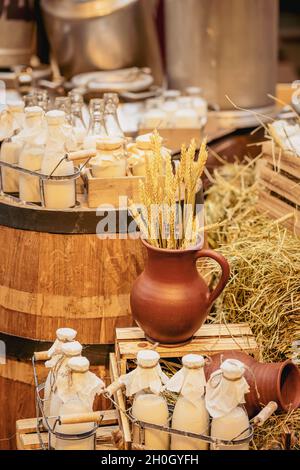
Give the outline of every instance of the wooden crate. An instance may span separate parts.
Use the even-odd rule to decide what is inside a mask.
[[[86,174],[88,194],[88,206],[91,208],[96,208],[102,205],[108,205],[117,208],[119,207],[119,196],[127,196],[127,198],[132,200],[137,201],[139,196],[139,181],[144,177],[136,176],[115,177],[109,178],[96,178],[92,176],[90,169],[86,169]]]
[[[273,153],[271,141],[263,144],[263,156],[258,165],[259,197],[257,207],[260,212],[264,212],[270,217],[278,221],[299,236],[300,234],[300,158],[291,152],[285,152],[277,150]]]
[[[246,322],[239,324],[204,324],[196,333],[193,340],[188,344],[172,348],[158,346],[156,349],[162,359],[180,358],[187,354],[194,354],[211,355],[227,350],[242,350],[255,356],[258,360],[259,349],[250,327]],[[138,351],[153,348],[153,345],[146,340],[144,333],[139,327],[132,327],[130,328],[116,328],[115,353],[110,353],[110,376],[112,382],[116,381],[121,375],[126,373],[128,362],[135,359]],[[132,443],[131,424],[126,413],[126,398],[122,390],[118,390],[114,395],[119,418],[119,426],[123,436],[124,449],[131,449]]]
[[[164,140],[164,145],[172,151],[180,151],[182,144],[188,145],[192,139],[195,139],[197,147],[199,147],[201,143],[203,136],[203,131],[199,128],[192,128],[188,129],[182,128],[159,128],[158,131],[160,135]],[[144,128],[139,130],[138,134],[141,135],[151,133],[153,132],[153,129]]]
[[[104,417],[96,433],[96,450],[116,450],[112,440],[112,432],[119,430],[118,421],[118,416],[116,410],[103,410]],[[37,422],[35,417],[31,419],[24,419],[16,421],[16,434],[17,450],[40,450],[40,443],[38,435],[36,431],[36,426]],[[48,433],[44,429],[41,433],[42,440],[47,448],[48,443]]]
[[[258,358],[258,346],[250,328],[246,322],[239,324],[204,324],[196,333],[193,340],[189,344],[172,348],[158,346],[155,350],[159,353],[161,358],[180,358],[187,354],[212,355],[223,351],[234,350],[242,350]],[[125,374],[127,370],[127,362],[136,358],[138,351],[145,349],[150,349],[154,346],[146,340],[144,333],[139,327],[132,327],[130,328],[117,328],[116,332],[115,351],[119,374]]]

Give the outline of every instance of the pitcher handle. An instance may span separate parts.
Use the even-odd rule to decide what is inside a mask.
[[[229,279],[230,273],[230,267],[228,262],[225,257],[221,254],[217,252],[210,249],[203,249],[195,252],[195,258],[196,260],[200,258],[206,257],[211,258],[217,262],[221,266],[222,272],[221,277],[215,289],[210,293],[209,299],[210,305],[214,302],[221,293],[225,287]]]

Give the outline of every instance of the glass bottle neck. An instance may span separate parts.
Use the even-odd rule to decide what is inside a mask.
[[[99,113],[95,113],[91,115],[91,119],[88,131],[88,135],[90,136],[97,135],[102,136],[106,136],[107,134],[104,123],[104,119],[103,114]]]
[[[124,134],[121,128],[118,117],[116,109],[115,110],[107,111],[106,109],[105,116],[105,125],[106,131],[108,136],[115,137],[124,137]]]
[[[86,128],[83,117],[82,109],[82,105],[77,103],[75,104],[73,104],[71,110],[71,117],[72,125],[75,127],[82,127],[83,129],[87,129]]]

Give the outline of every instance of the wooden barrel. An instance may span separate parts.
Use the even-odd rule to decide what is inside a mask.
[[[143,268],[145,255],[141,242],[134,237],[134,233],[128,234],[128,225],[131,221],[123,211],[115,211],[116,222],[115,233],[108,228],[99,235],[99,223],[104,220],[108,213],[99,214],[94,210],[79,208],[67,211],[57,211],[19,204],[0,197],[0,340],[5,342],[7,350],[7,364],[0,366],[0,408],[6,412],[0,413],[0,448],[15,448],[15,420],[35,417],[33,374],[30,359],[34,350],[46,350],[53,341],[56,329],[64,326],[76,329],[78,333],[77,339],[85,345],[84,354],[89,357],[94,368],[100,376],[107,379],[108,354],[113,347],[115,328],[133,325],[129,299],[132,284]],[[41,364],[38,370],[42,380],[47,372]],[[108,403],[98,403],[99,410]]]
[[[0,332],[38,340],[52,340],[56,329],[63,326],[68,326],[77,330],[79,340],[84,343],[112,343],[114,339],[114,328],[119,327],[132,326],[129,299],[132,284],[144,267],[144,255],[140,240],[129,238],[127,233],[122,234],[125,239],[120,239],[118,234],[108,234],[109,238],[101,239],[95,234],[99,220],[93,210],[93,220],[87,220],[83,232],[74,219],[68,226],[68,220],[64,221],[65,233],[48,233],[63,222],[57,220],[62,217],[66,219],[71,212],[61,212],[22,208],[18,208],[14,222],[15,227],[19,220],[20,229],[6,226],[0,226]],[[46,227],[38,217],[46,212],[51,214],[53,226],[46,217]],[[81,224],[86,212],[78,211],[77,219]],[[27,229],[23,230],[22,223],[25,219]],[[31,220],[32,230],[27,230]],[[0,213],[4,205],[0,203]],[[6,204],[5,210],[10,211]],[[11,206],[14,211],[17,207]],[[6,224],[10,223],[7,217]],[[90,233],[86,233],[89,227]]]

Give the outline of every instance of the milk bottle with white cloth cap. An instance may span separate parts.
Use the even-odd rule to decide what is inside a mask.
[[[165,386],[165,389],[173,392],[180,393],[179,397],[175,405],[172,420],[172,428],[178,430],[200,434],[208,435],[209,431],[209,416],[205,404],[205,389],[206,381],[204,371],[205,360],[202,356],[194,354],[183,355],[182,362],[183,366],[181,370],[176,373]],[[181,436],[182,435],[172,434],[171,441],[171,450],[207,450],[209,445],[199,439]]]
[[[241,439],[247,437],[249,426],[249,419],[246,411],[243,405],[245,402],[245,394],[249,392],[249,386],[244,376],[245,367],[243,363],[234,359],[227,359],[221,364],[220,369],[214,372],[211,376],[207,384],[206,395],[206,406],[212,419],[211,428],[211,436],[219,439],[228,440]],[[211,444],[211,450],[249,450],[249,443],[235,445]]]
[[[155,350],[143,350],[138,352],[137,357],[137,367],[133,371],[121,376],[118,381],[115,382],[105,390],[110,394],[122,387],[126,387],[126,397],[134,397],[132,409],[132,416],[137,420],[152,424],[164,426],[168,426],[169,415],[167,401],[161,394],[162,389],[164,384],[168,381],[168,377],[162,372],[159,363],[160,356]],[[145,445],[147,449],[160,450],[165,450],[169,449],[169,434],[162,431],[146,428],[145,431]],[[138,426],[134,426],[133,438],[134,442],[140,443],[140,430]]]
[[[87,358],[80,356],[69,359],[67,363],[68,371],[68,379],[60,384],[57,391],[59,397],[62,403],[59,410],[59,415],[63,416],[89,413],[93,411],[93,407],[95,396],[101,393],[104,388],[104,382],[93,373],[89,371],[90,364]],[[55,438],[55,450],[95,450],[95,436],[93,435],[84,439],[74,440]],[[90,431],[95,427],[93,422],[69,424],[58,424],[56,431],[64,434],[79,435]]]
[[[78,333],[74,329],[68,328],[60,328],[56,330],[56,340],[48,351],[47,353],[49,358],[49,360],[45,362],[45,366],[50,369],[50,371],[45,382],[43,407],[45,417],[49,416],[50,408],[51,388],[55,378],[54,373],[54,368],[57,363],[63,354],[62,349],[63,344],[73,341]]]
[[[61,348],[62,354],[61,356],[53,368],[53,380],[51,386],[51,392],[49,414],[51,416],[58,416],[59,414],[60,406],[62,405],[62,401],[58,393],[58,391],[62,384],[68,380],[68,362],[70,358],[75,357],[81,356],[82,350],[82,345],[77,341],[73,341],[62,344]]]

